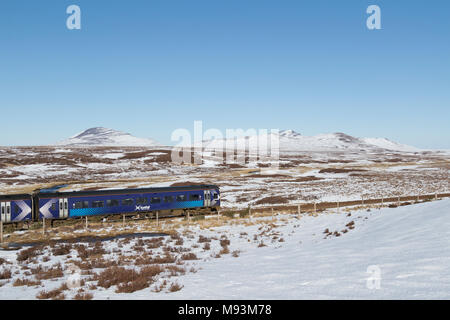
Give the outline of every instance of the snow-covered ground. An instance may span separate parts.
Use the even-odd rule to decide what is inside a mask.
[[[349,212],[332,210],[322,213],[317,216],[280,214],[276,216],[228,219],[222,218],[226,223],[211,227],[194,223],[176,227],[183,240],[174,246],[175,239],[165,236],[164,245],[191,251],[196,254],[198,260],[188,260],[178,265],[188,270],[186,274],[169,277],[171,283],[175,282],[183,286],[181,290],[175,292],[165,289],[155,292],[165,277],[160,276],[152,286],[132,293],[116,293],[116,287],[89,289],[89,285],[96,285],[95,281],[87,276],[84,290],[92,293],[95,299],[422,299],[450,299],[450,199],[392,208],[353,209]],[[37,286],[13,286],[14,279],[23,277],[28,270],[16,262],[16,251],[0,251],[0,258],[7,260],[0,268],[10,268],[13,277],[8,280],[1,280],[0,299],[33,299],[40,291],[54,289],[69,279],[67,274],[54,280],[44,280]],[[117,259],[120,254],[128,256],[142,256],[142,251],[133,251],[140,238],[136,238],[126,243],[115,240],[103,242],[106,252],[102,257],[106,260]],[[53,256],[49,248],[44,254],[48,260],[35,261],[34,265],[52,266],[59,261],[65,270],[69,264],[69,256]],[[223,247],[221,239],[229,239],[229,252],[216,256]],[[200,235],[210,239],[210,249],[205,249],[199,239]],[[65,290],[66,298],[72,298],[78,288]],[[153,248],[150,254],[157,255],[161,248]],[[76,251],[72,249],[70,259],[75,260]],[[206,222],[215,220],[215,217],[209,217]],[[136,268],[132,262],[127,268]]]
[[[211,261],[204,264],[202,270],[195,274],[187,276],[183,282],[184,290],[164,297],[190,299],[373,299],[450,299],[450,199],[439,201],[397,208],[355,212],[349,218],[344,214],[336,214],[301,218],[298,228],[294,228],[292,222],[278,229],[285,235],[286,242],[280,246],[272,246],[246,250],[239,259],[229,259],[225,262]],[[349,221],[355,221],[355,229],[338,237],[324,239],[324,230],[328,227],[331,231],[344,229]],[[379,290],[377,287],[377,276],[376,271],[380,272]]]

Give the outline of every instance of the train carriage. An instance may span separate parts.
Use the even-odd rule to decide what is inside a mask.
[[[8,195],[0,196],[0,203],[1,221],[4,223],[9,223],[31,221],[32,219],[32,199],[31,195],[23,194],[17,195]]]
[[[135,189],[110,190],[100,191],[61,192],[49,193],[39,193],[35,195],[36,208],[35,217],[40,220],[44,218],[49,219],[63,219],[90,216],[110,215],[119,214],[131,214],[155,212],[163,212],[167,211],[205,208],[214,211],[216,207],[220,206],[220,195],[219,188],[214,185],[198,185],[194,186]]]

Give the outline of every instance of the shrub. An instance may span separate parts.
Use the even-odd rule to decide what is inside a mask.
[[[172,283],[170,287],[169,288],[169,292],[175,292],[180,290],[184,287],[176,283]]]
[[[25,249],[20,251],[17,255],[17,261],[21,262],[30,260],[31,259],[36,257],[42,253],[43,246],[41,245],[37,246],[36,246]]]
[[[11,278],[11,274],[12,274],[10,270],[8,269],[3,269],[0,273],[0,279],[9,279]]]
[[[94,279],[98,281],[97,285],[104,288],[108,288],[114,285],[117,285],[123,283],[129,282],[137,278],[138,276],[137,272],[133,269],[127,269],[123,267],[109,267],[98,274],[94,275]]]
[[[31,280],[27,278],[19,279],[19,278],[14,281],[13,286],[17,287],[20,286],[37,286],[41,284],[41,281],[38,280],[38,281]]]
[[[73,299],[76,300],[89,300],[93,299],[93,295],[90,293],[77,293],[74,297]]]
[[[71,245],[63,245],[58,247],[57,247],[52,250],[52,253],[54,256],[65,255],[69,254],[71,250]]]
[[[187,271],[183,268],[173,265],[165,267],[168,272],[169,270],[169,276],[177,276],[184,275],[186,272]]]
[[[228,246],[223,246],[220,252],[219,253],[220,255],[224,254],[228,254],[230,252]]]
[[[40,265],[35,269],[31,269],[31,273],[35,274],[36,279],[40,280],[44,280],[58,278],[63,277],[63,270],[61,264],[58,264],[46,269],[43,269]]]
[[[211,241],[211,239],[207,237],[205,237],[201,235],[199,235],[198,243],[212,242]]]
[[[183,254],[181,257],[182,260],[196,260],[198,259],[196,255],[193,253],[185,253],[187,254]]]
[[[136,291],[142,290],[150,286],[150,281],[147,279],[143,277],[138,277],[130,282],[122,283],[117,286],[116,293],[132,293]]]
[[[65,283],[60,286],[60,287],[50,291],[42,290],[44,291],[39,292],[36,298],[41,299],[48,299],[61,300],[65,299],[65,295],[64,295],[63,291],[68,289],[66,284]]]

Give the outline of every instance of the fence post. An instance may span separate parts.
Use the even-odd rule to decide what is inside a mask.
[[[364,196],[362,194],[361,198],[362,202],[362,205],[364,205]]]
[[[123,228],[125,225],[125,215],[123,215]]]
[[[420,202],[419,201],[420,196],[418,195],[417,194],[417,198],[416,202]]]
[[[339,201],[337,201],[337,213],[339,213]]]
[[[159,226],[159,214],[157,210],[156,212],[156,224],[158,228]]]
[[[438,199],[437,194],[437,192],[435,192],[435,200],[437,200]]]
[[[317,211],[317,206],[315,201],[314,203],[314,213],[318,212]]]
[[[88,216],[85,216],[85,228],[88,229]]]
[[[217,217],[217,221],[220,221],[220,210],[216,211],[218,212]]]
[[[301,215],[301,204],[298,204],[298,215]]]
[[[43,217],[43,235],[45,235],[45,228],[46,224],[45,221],[45,217]]]
[[[397,206],[400,206],[400,196],[398,196]]]

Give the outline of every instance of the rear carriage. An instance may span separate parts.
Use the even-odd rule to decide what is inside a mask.
[[[8,195],[0,196],[0,203],[1,221],[4,223],[10,223],[30,221],[32,220],[32,199],[31,195],[23,194],[16,195]]]

